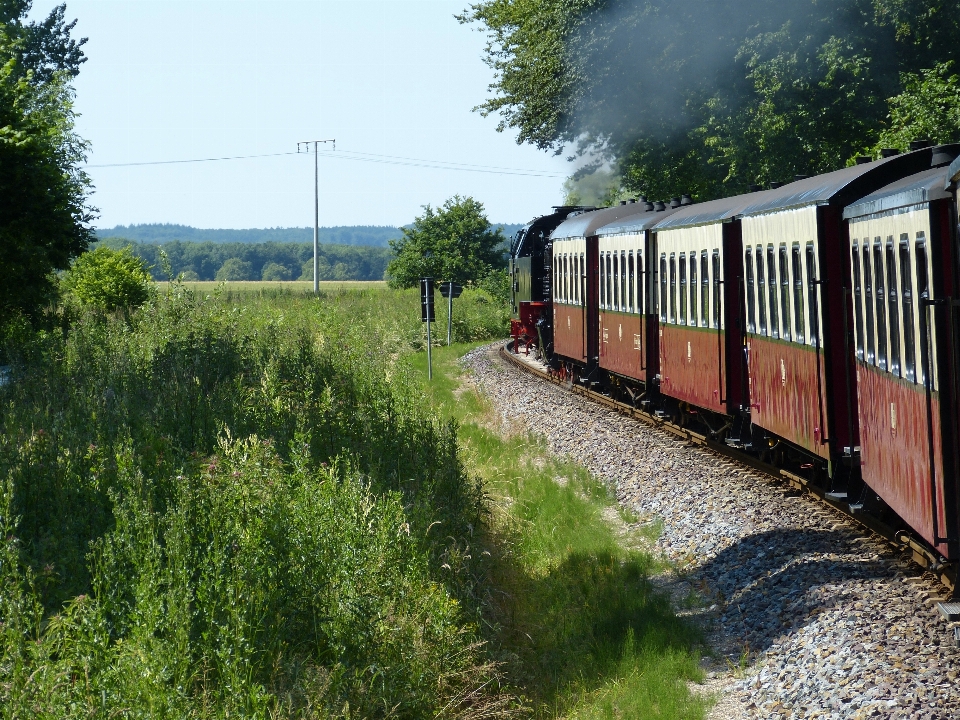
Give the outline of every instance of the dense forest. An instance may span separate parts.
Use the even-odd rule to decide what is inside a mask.
[[[97,238],[119,237],[143,243],[161,244],[177,241],[199,243],[203,242],[222,243],[313,243],[313,229],[307,227],[236,229],[198,228],[183,225],[163,223],[159,224],[138,224],[97,230]],[[319,228],[319,241],[324,244],[387,247],[389,240],[399,238],[402,232],[399,228],[388,226],[335,226]]]
[[[163,244],[175,241],[199,243],[205,242],[220,243],[313,243],[313,228],[299,228],[207,229],[175,224],[137,224],[96,230],[98,239],[113,238],[122,238],[140,243]],[[389,241],[402,238],[402,229],[390,226],[365,226],[327,226],[319,228],[319,239],[321,244],[334,245],[388,247]],[[520,224],[501,224],[504,233],[510,238],[520,228]]]
[[[182,274],[185,280],[313,280],[313,243],[271,242],[258,243],[190,242],[173,241],[161,246],[170,264],[170,270],[174,276]],[[387,248],[324,244],[320,246],[319,275],[321,280],[382,280],[392,252]],[[133,242],[124,238],[105,238],[98,245],[116,248],[130,246],[135,255],[143,259],[155,280],[167,279],[159,244]]]

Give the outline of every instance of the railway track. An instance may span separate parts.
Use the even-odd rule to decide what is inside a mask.
[[[929,548],[905,532],[891,527],[877,518],[862,512],[851,512],[849,505],[829,498],[824,490],[810,483],[807,479],[775,466],[704,435],[612,398],[605,394],[559,378],[509,349],[511,343],[507,342],[499,349],[500,356],[524,372],[606,407],[620,414],[671,434],[680,440],[700,446],[728,459],[790,484],[797,491],[809,494],[867,530],[881,537],[901,552],[909,552],[914,563],[937,577],[940,583],[953,594],[958,580],[958,569],[955,564],[945,563]],[[958,619],[948,614],[944,617],[949,620]]]

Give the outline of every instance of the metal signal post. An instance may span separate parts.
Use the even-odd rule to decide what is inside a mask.
[[[428,380],[432,380],[432,354],[431,323],[435,320],[434,309],[434,279],[431,277],[425,277],[420,279],[421,299],[421,320],[426,323],[427,333]]]
[[[314,294],[317,295],[319,291],[319,210],[318,179],[318,144],[332,143],[335,151],[335,139],[321,140],[298,142],[297,147],[297,151],[299,154],[301,146],[306,146],[308,153],[311,142],[314,146],[315,164],[315,219],[313,243],[314,258],[313,269],[313,286]]]
[[[452,300],[460,296],[464,286],[454,282],[450,281],[445,283],[441,284],[441,295],[448,299],[448,316],[447,339],[447,346],[451,345],[452,317]]]

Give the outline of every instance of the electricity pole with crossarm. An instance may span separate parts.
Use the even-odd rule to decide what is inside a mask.
[[[332,143],[335,151],[335,139],[319,140],[298,142],[297,147],[297,151],[299,154],[301,146],[306,146],[308,153],[311,142],[314,146],[315,164],[315,220],[313,242],[314,261],[313,264],[313,286],[314,294],[317,295],[319,291],[319,209],[318,178],[318,145],[325,143]]]

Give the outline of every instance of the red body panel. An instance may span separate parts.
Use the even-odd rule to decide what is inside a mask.
[[[553,302],[554,353],[572,360],[582,361],[586,359],[587,344],[585,334],[585,309],[581,306]]]
[[[750,334],[749,338],[748,367],[752,423],[781,437],[821,457],[830,459],[829,446],[823,442],[827,417],[826,380],[823,355],[819,358],[821,384],[819,394],[817,386],[818,373],[816,348]]]
[[[600,310],[600,343],[599,364],[601,368],[620,375],[644,381],[647,379],[646,358],[646,319],[638,314],[620,313]]]
[[[857,363],[862,474],[864,481],[904,520],[930,543],[934,545],[933,510],[931,492],[929,432],[933,435],[933,460],[937,491],[938,530],[941,537],[945,534],[946,524],[942,438],[940,420],[940,401],[937,393],[932,394],[932,426],[928,419],[926,395],[921,385],[903,381],[862,363]],[[936,547],[945,557],[950,557],[947,544],[943,543]]]
[[[714,328],[693,328],[685,326],[661,325],[659,333],[661,392],[666,395],[699,407],[722,413],[726,411],[726,404],[722,396],[725,371],[724,333]],[[718,331],[720,336],[718,345]]]

